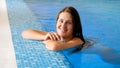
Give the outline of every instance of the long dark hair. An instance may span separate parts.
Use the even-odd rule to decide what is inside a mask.
[[[64,8],[58,13],[57,20],[58,20],[60,13],[65,12],[67,12],[71,14],[73,18],[73,37],[78,37],[84,42],[83,45],[85,42],[82,32],[82,27],[80,19],[80,17],[77,11],[74,7],[70,6]]]

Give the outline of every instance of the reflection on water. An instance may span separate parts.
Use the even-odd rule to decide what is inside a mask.
[[[98,43],[96,43],[90,47],[81,51],[84,53],[89,54],[95,54],[99,55],[104,62],[107,62],[113,64],[120,64],[120,53],[117,53],[114,49],[103,45]]]

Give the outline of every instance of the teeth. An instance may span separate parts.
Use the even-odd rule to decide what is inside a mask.
[[[65,32],[68,30],[63,28],[62,28],[58,28],[61,30],[59,31]]]
[[[66,30],[65,29],[61,29],[61,31],[65,32]]]

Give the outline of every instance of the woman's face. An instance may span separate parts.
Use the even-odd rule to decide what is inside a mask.
[[[72,15],[70,13],[66,12],[61,12],[63,13],[60,13],[58,18],[56,26],[57,32],[61,37],[66,38],[72,38],[73,36],[73,22]]]

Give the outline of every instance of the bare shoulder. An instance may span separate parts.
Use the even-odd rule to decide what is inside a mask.
[[[72,42],[78,42],[83,43],[83,42],[80,38],[76,37],[75,37],[71,40],[69,41]]]

